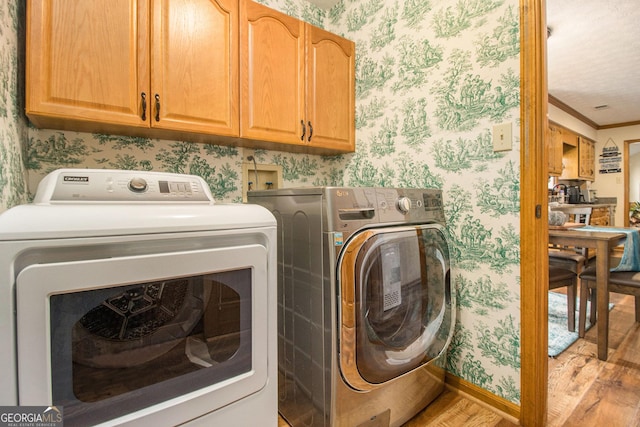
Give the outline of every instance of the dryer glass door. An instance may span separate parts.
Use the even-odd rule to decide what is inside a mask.
[[[267,251],[263,245],[254,245],[29,265],[16,277],[20,405],[51,404],[64,407],[65,425],[94,425],[104,422],[120,423],[137,421],[147,425],[155,424],[176,425],[224,406],[261,389],[267,382],[267,326]]]
[[[353,388],[366,390],[376,384],[381,384],[418,367],[439,356],[447,346],[452,328],[452,319],[448,246],[441,226],[433,224],[424,226],[385,228],[364,231],[355,236],[345,245],[339,262],[341,301],[341,324],[340,361],[344,376]]]

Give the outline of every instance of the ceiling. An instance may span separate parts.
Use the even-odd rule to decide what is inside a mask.
[[[640,121],[640,8],[637,0],[547,0],[547,25],[551,32],[547,40],[548,70],[548,90],[550,95],[600,127],[610,125]],[[601,109],[596,106],[608,106]]]

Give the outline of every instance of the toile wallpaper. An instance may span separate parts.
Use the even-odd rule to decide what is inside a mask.
[[[328,157],[259,150],[254,155],[259,163],[282,165],[284,186],[332,185],[441,188],[444,192],[444,202],[453,260],[452,279],[457,290],[458,309],[456,333],[449,353],[448,372],[517,404],[520,400],[519,181],[520,154],[519,149],[519,17],[517,0],[409,0],[402,2],[375,0],[341,0],[329,10],[321,9],[304,0],[261,0],[263,4],[356,41],[356,126],[357,150],[354,154]],[[0,101],[0,211],[33,197],[37,184],[47,172],[61,167],[138,169],[197,174],[207,180],[215,197],[222,202],[241,202],[243,149],[205,144],[28,128],[21,112],[23,101],[21,57],[24,48],[22,0],[0,4],[0,65],[2,97]],[[514,138],[512,151],[492,152],[491,126],[511,122]]]
[[[24,2],[19,0],[0,2],[0,212],[15,205],[27,202],[26,177],[26,171],[23,165],[21,153],[21,147],[25,145],[27,138],[27,120],[22,113],[24,104],[23,68],[24,50]]]

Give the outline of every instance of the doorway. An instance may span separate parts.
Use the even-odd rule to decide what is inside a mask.
[[[624,227],[630,226],[630,220],[629,211],[632,202],[640,202],[640,139],[624,140],[623,155],[624,185],[624,202],[622,206],[626,211],[624,218]]]

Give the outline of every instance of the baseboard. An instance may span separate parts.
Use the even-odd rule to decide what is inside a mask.
[[[483,389],[478,386],[460,378],[446,371],[445,378],[445,384],[450,390],[464,395],[468,398],[492,410],[515,424],[519,425],[520,415],[520,406],[515,404],[488,391]]]

